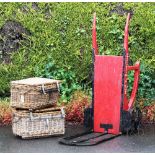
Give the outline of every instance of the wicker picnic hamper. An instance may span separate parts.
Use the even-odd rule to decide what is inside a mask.
[[[59,96],[59,86],[60,80],[56,80],[44,78],[40,78],[36,77],[34,78],[30,78],[11,82],[11,104],[10,102],[11,107],[16,108],[31,109],[35,109],[44,108],[48,106],[54,105],[57,101]]]
[[[65,133],[65,114],[63,108],[46,108],[46,109],[31,111],[31,112],[27,110],[22,110],[12,109],[13,113],[12,126],[13,134],[16,135],[20,136],[24,139],[30,138],[34,138],[45,137],[53,135],[61,135]]]

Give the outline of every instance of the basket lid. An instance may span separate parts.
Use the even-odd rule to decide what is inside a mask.
[[[62,81],[60,80],[50,79],[46,78],[34,77],[33,78],[29,78],[15,81],[11,81],[11,84],[17,84],[32,85],[37,85],[48,84],[55,83],[59,83]]]

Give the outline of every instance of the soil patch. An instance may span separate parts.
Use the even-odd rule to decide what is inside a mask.
[[[10,54],[13,52],[18,50],[20,45],[20,41],[26,39],[26,35],[30,35],[31,34],[30,31],[25,28],[24,28],[22,24],[16,21],[14,21],[8,20],[10,21],[6,21],[6,23],[1,27],[0,32],[0,56],[1,62],[6,63],[10,63]]]

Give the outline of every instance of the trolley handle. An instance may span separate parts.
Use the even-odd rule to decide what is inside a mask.
[[[98,47],[97,42],[96,29],[96,13],[94,13],[93,20],[92,34],[92,48],[93,48],[96,55],[98,55]]]
[[[129,34],[128,36],[129,27],[130,15],[130,14],[129,12],[127,16],[126,23],[124,33],[124,47],[126,54],[127,57],[128,55],[128,38]]]
[[[127,71],[134,71],[134,79],[133,86],[131,94],[128,105],[128,111],[133,108],[133,104],[135,99],[138,88],[139,77],[140,73],[140,63],[141,62],[137,61],[134,66],[127,66]]]

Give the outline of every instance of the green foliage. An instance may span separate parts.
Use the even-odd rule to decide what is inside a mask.
[[[8,20],[18,21],[27,29],[31,32],[31,36],[24,36],[29,41],[22,41],[19,50],[12,54],[11,53],[12,63],[7,65],[0,64],[0,95],[9,92],[9,81],[34,76],[52,77],[66,80],[66,84],[63,82],[61,90],[65,100],[68,99],[69,94],[83,83],[87,84],[91,81],[90,77],[91,51],[91,39],[92,17],[93,12],[96,12],[97,16],[97,37],[100,54],[114,55],[118,55],[122,54],[123,44],[124,27],[127,14],[121,15],[116,12],[111,13],[111,10],[116,10],[116,9],[120,3],[38,3],[36,8],[32,7],[34,3],[0,3],[0,28]],[[140,84],[139,97],[148,92],[146,97],[152,96],[153,83],[149,80],[153,81],[153,74],[155,71],[155,29],[154,25],[155,21],[155,14],[154,10],[155,8],[153,3],[122,3],[122,10],[132,10],[134,13],[131,20],[130,26],[129,49],[130,56],[134,62],[138,59],[144,64],[145,71],[142,71]],[[58,66],[53,70],[48,58],[48,56],[54,60],[54,66]],[[145,80],[150,81],[145,84]],[[147,89],[151,88],[151,90]]]
[[[75,90],[80,90],[81,88],[82,87],[78,84],[77,79],[74,72],[71,71],[70,68],[66,69],[66,70],[62,68],[59,68],[55,65],[53,60],[51,59],[49,59],[49,62],[48,62],[43,70],[38,69],[38,67],[36,67],[36,76],[44,77],[53,79],[62,80],[62,83],[60,85],[61,101],[62,102],[67,103],[65,102],[69,101],[72,94]]]
[[[17,73],[16,71],[16,67],[11,65],[6,65],[2,64],[4,65],[0,65],[0,80],[1,78],[0,83],[0,96],[3,96],[8,95],[10,84],[10,80],[12,80],[16,77]],[[15,70],[13,73],[12,70]]]
[[[145,100],[144,104],[145,106],[150,104],[152,100],[155,100],[155,76],[154,78],[155,73],[154,73],[150,70],[146,69],[144,65],[142,63],[141,66],[140,71],[141,69],[140,76],[139,85],[138,89],[138,93],[137,95],[139,99],[142,99],[143,98],[148,100]],[[132,89],[132,87],[134,79],[134,72],[130,71],[132,72],[129,72],[128,81],[129,85],[128,90],[129,97],[130,96]]]

